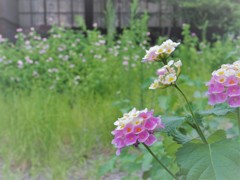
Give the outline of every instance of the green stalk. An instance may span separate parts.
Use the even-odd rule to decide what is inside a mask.
[[[237,110],[237,115],[238,125],[239,135],[240,137],[240,108],[239,107],[235,110]]]
[[[193,119],[195,122],[195,124],[191,124],[191,125],[197,132],[201,138],[204,143],[208,144],[208,143],[201,129],[198,124],[197,120],[193,112],[190,104],[187,98],[181,89],[175,84],[172,86],[175,87],[182,95],[187,103],[188,107]]]
[[[176,176],[163,164],[151,150],[147,145],[143,143],[143,144],[145,147],[149,152],[161,166],[175,179],[176,179]]]

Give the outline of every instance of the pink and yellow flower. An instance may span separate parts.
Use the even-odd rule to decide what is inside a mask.
[[[230,107],[240,107],[240,61],[237,61],[232,64],[223,64],[220,69],[217,70],[212,73],[212,77],[208,83],[207,84],[208,88],[209,104],[212,105],[218,104],[226,102],[228,103]]]
[[[171,39],[168,39],[159,46],[157,45],[152,47],[148,50],[146,50],[146,54],[143,59],[143,62],[147,62],[160,61],[164,59],[165,59],[170,56],[170,55],[180,43],[173,42]]]
[[[116,128],[112,133],[114,135],[114,139],[112,140],[112,144],[117,148],[116,155],[120,155],[121,151],[122,148],[133,145],[137,146],[139,143],[143,143],[149,146],[153,144],[157,141],[157,139],[154,135],[155,130],[159,128],[164,128],[164,124],[162,122],[160,117],[156,117],[153,115],[153,111],[150,111],[146,109],[139,111],[137,111],[134,107],[134,109],[129,112],[130,113],[125,113],[122,118],[120,118],[114,123],[117,127]]]

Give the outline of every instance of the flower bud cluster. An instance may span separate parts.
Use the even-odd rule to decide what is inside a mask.
[[[157,70],[157,72],[158,78],[154,80],[154,82],[150,85],[149,89],[166,88],[164,87],[170,86],[170,85],[175,83],[181,72],[181,68],[182,64],[181,60],[174,62],[174,60],[172,60],[168,62],[168,64]]]

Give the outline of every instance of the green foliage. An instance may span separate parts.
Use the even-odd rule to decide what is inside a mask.
[[[203,31],[202,36],[203,39],[205,39],[207,28],[212,27],[219,28],[217,29],[221,32],[231,32],[238,33],[238,30],[240,26],[239,18],[240,16],[239,11],[240,5],[239,7],[239,2],[234,0],[224,0],[226,1],[218,0],[200,0],[202,1],[196,0],[182,0],[179,5],[181,7],[183,19],[188,23],[198,28]],[[219,32],[215,32],[216,34]]]
[[[114,37],[116,29],[116,22],[115,24],[116,20],[116,13],[112,0],[108,0],[106,4],[105,19],[106,23],[107,35],[107,39],[109,44],[113,44]]]
[[[240,144],[234,140],[223,140],[223,131],[218,131],[212,135],[209,139],[210,144],[192,143],[191,142],[183,145],[183,147],[178,150],[177,155],[177,162],[180,166],[179,176],[183,176],[182,178],[191,180],[192,179],[226,179],[233,180],[240,176],[239,167],[240,169]]]
[[[206,116],[207,115],[213,115],[222,116],[234,111],[234,109],[227,106],[228,105],[223,105],[222,104],[218,105],[211,109],[210,110],[200,111],[199,114],[202,115]]]
[[[186,121],[186,117],[163,117],[165,116],[161,117],[162,118],[162,122],[165,124],[165,128],[161,131],[163,131],[170,134],[173,132],[179,127]]]

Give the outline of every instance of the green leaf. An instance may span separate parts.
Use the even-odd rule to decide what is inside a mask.
[[[117,160],[116,156],[112,158],[104,164],[105,165],[100,166],[99,171],[100,172],[98,172],[100,176],[102,176],[111,171],[114,169],[116,162],[116,158]]]
[[[233,112],[234,110],[235,109],[228,107],[230,106],[223,105],[219,105],[217,106],[216,106],[212,109],[204,111],[201,111],[197,114],[204,115],[214,115],[221,116],[225,115],[230,112]]]
[[[192,140],[192,138],[185,135],[176,130],[174,131],[173,131],[170,133],[173,138],[173,140],[179,143],[180,144],[184,144]]]
[[[172,140],[170,137],[164,137],[164,139],[163,143],[164,149],[167,155],[172,156],[170,157],[174,157],[177,151],[181,146],[181,145]]]
[[[216,142],[226,139],[226,132],[223,130],[217,130],[217,131],[212,134],[212,135],[208,137],[207,141],[209,142],[207,143],[211,143],[209,144]]]
[[[174,117],[170,117],[162,116],[161,118],[163,123],[165,124],[165,128],[161,131],[168,133],[170,133],[174,131],[181,125],[185,122],[186,118],[184,117],[177,117],[179,116]]]
[[[236,178],[240,177],[240,143],[234,140],[225,140],[212,143],[208,144],[190,143],[184,144],[182,148],[178,149],[177,156],[176,162],[180,165],[180,170],[179,175],[185,177],[184,179],[191,180],[201,179],[222,180],[236,180]],[[216,140],[216,134],[223,134],[219,131],[212,136],[213,139]]]
[[[152,165],[153,156],[152,158],[151,154],[147,153],[143,156],[142,165],[142,169],[143,171],[147,171],[151,169]]]

